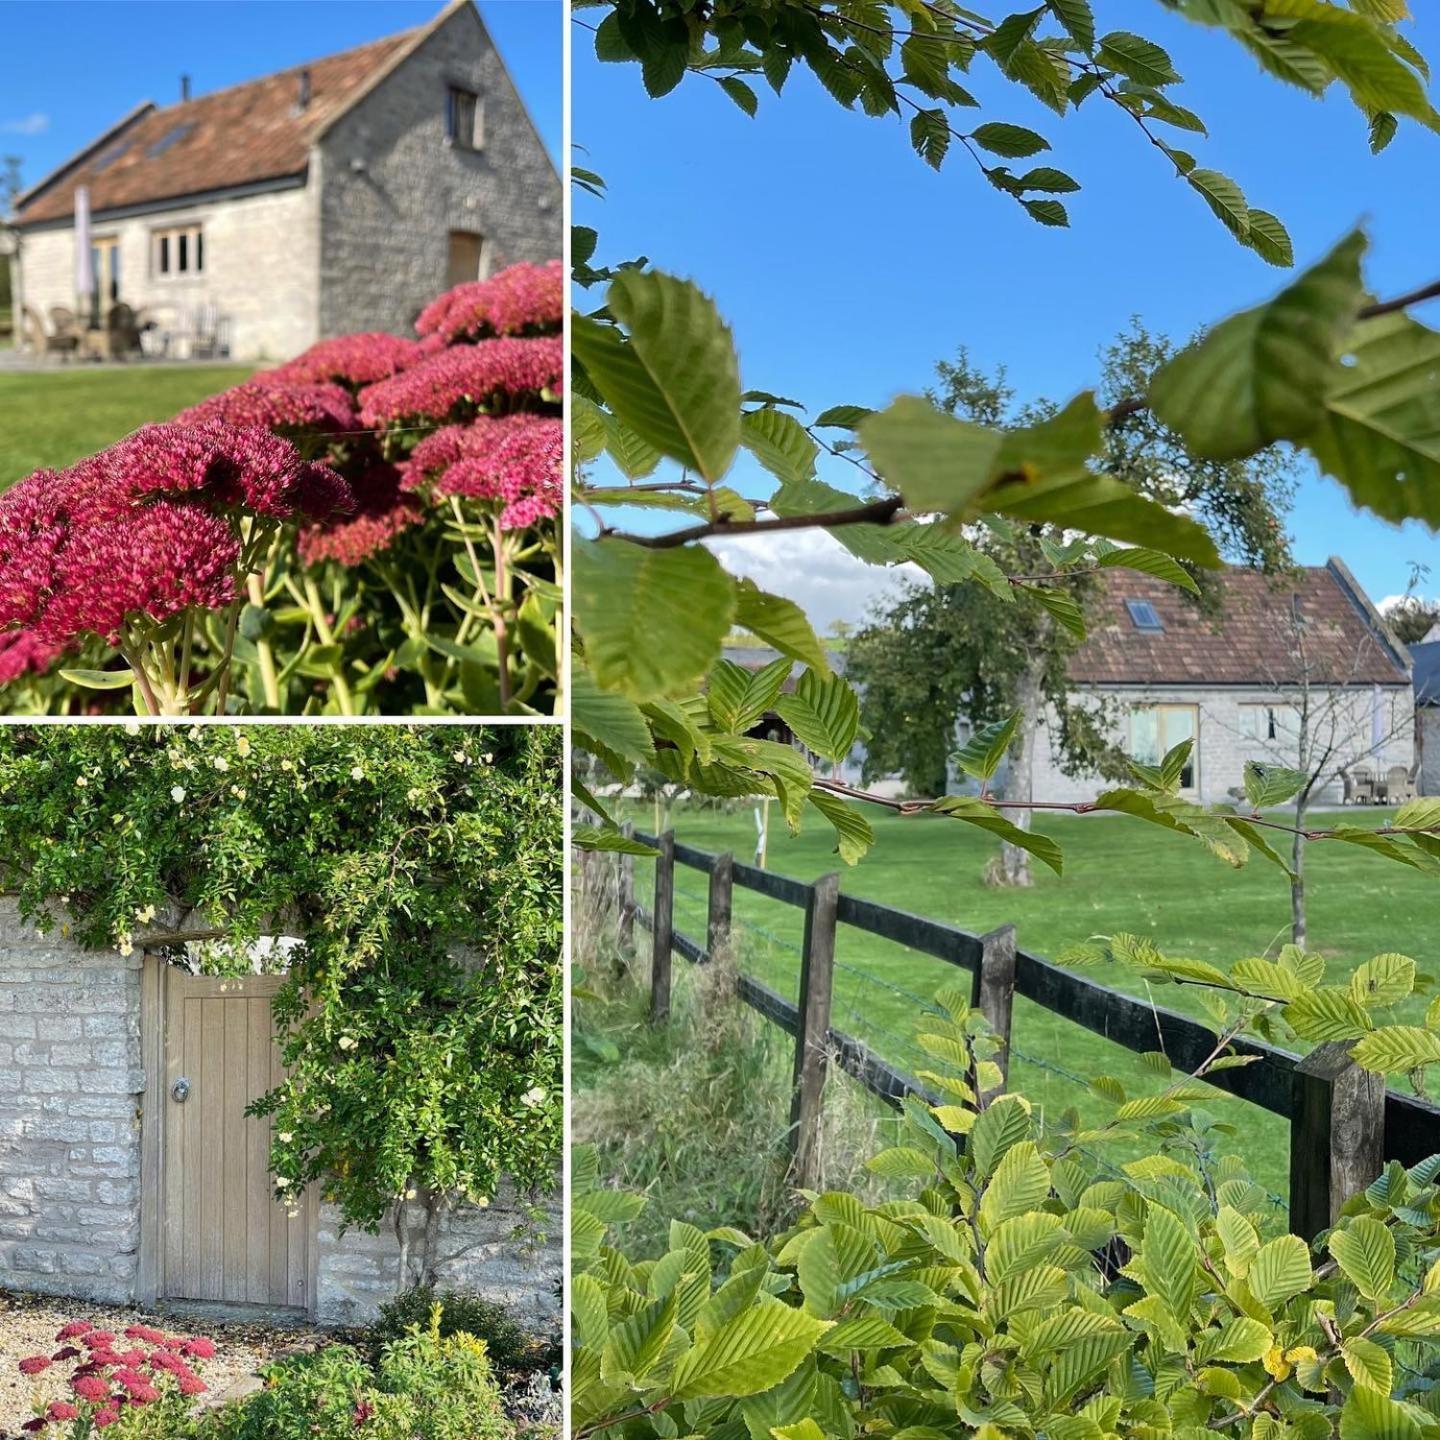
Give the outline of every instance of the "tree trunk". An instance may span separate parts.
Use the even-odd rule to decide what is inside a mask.
[[[396,1289],[397,1295],[409,1289],[411,1284],[410,1267],[410,1252],[409,1200],[403,1198],[394,1206],[393,1223],[398,1246]]]
[[[1021,717],[1016,740],[1010,750],[1010,767],[1003,799],[1028,802],[1034,800],[1034,757],[1042,710],[1041,667],[1032,663],[1020,676],[1017,691],[1017,704]],[[1033,884],[1029,852],[1020,846],[1002,843],[999,867],[995,874],[996,882],[1005,886],[1027,887]],[[1018,828],[1028,831],[1032,824],[1032,812],[1028,809],[1006,811],[1008,817]]]
[[[421,1273],[420,1283],[433,1287],[438,1283],[439,1249],[444,1220],[449,1207],[448,1198],[443,1191],[427,1190],[425,1194],[425,1223],[422,1242]]]
[[[1306,843],[1302,834],[1297,833],[1293,838],[1291,864],[1293,878],[1291,884],[1291,907],[1292,911],[1291,938],[1293,944],[1303,947],[1307,937],[1304,867]],[[1297,802],[1295,826],[1297,831],[1304,831],[1306,808],[1303,797]]]

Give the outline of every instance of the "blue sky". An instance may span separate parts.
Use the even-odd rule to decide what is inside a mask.
[[[423,24],[439,13],[444,0],[213,0],[188,5],[167,0],[68,0],[10,0],[2,7],[7,60],[0,92],[0,155],[20,156],[24,183],[31,184],[146,98],[165,106],[178,100],[181,74],[190,75],[193,94],[202,94]],[[479,8],[557,164],[562,144],[562,5],[559,0],[483,0]]]
[[[1085,189],[1069,197],[1070,230],[1042,229],[984,181],[962,153],[952,154],[939,175],[915,157],[897,123],[845,112],[799,71],[779,101],[763,86],[759,118],[750,121],[710,82],[692,77],[659,103],[645,96],[636,67],[597,63],[588,32],[575,27],[573,130],[584,162],[607,178],[608,201],[577,200],[577,219],[601,229],[600,257],[613,260],[646,253],[655,265],[693,277],[713,294],[736,330],[744,384],[793,396],[817,410],[834,403],[878,404],[929,383],[934,362],[964,343],[982,364],[1004,364],[1020,395],[1067,396],[1095,381],[1097,352],[1136,314],[1154,330],[1180,337],[1272,292],[1283,275],[1237,245],[1115,108],[1092,104],[1063,120],[976,68],[985,118],[1032,125],[1055,146],[1043,159],[1075,174]],[[1388,296],[1440,277],[1440,137],[1409,125],[1380,158],[1369,155],[1364,118],[1339,94],[1319,102],[1269,79],[1223,35],[1180,20],[1150,0],[1094,0],[1101,29],[1134,29],[1166,45],[1186,82],[1175,96],[1206,118],[1210,139],[1176,133],[1176,142],[1239,181],[1250,202],[1285,219],[1302,263],[1319,256],[1357,222],[1367,223],[1373,242],[1369,273],[1376,293]],[[1440,549],[1423,526],[1398,528],[1356,513],[1335,483],[1316,477],[1303,483],[1292,522],[1298,559],[1315,564],[1339,552],[1376,599],[1404,590],[1411,561],[1435,566],[1427,591],[1440,594]],[[831,554],[786,543],[769,560],[744,562],[750,572],[796,591],[795,566],[814,562],[825,574],[822,597],[804,593],[822,620],[863,606],[866,584]],[[1440,15],[1422,0],[1410,38],[1440,62]],[[1440,305],[1420,315],[1440,325]]]

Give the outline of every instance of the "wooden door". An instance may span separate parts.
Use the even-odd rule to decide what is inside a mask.
[[[161,1145],[163,1279],[159,1288],[164,1298],[309,1309],[309,1262],[313,1217],[310,1197],[299,1195],[290,1207],[276,1200],[268,1163],[272,1124],[244,1114],[249,1104],[279,1083],[284,1073],[272,1023],[271,999],[283,981],[278,976],[197,977],[170,965],[162,971],[164,1044]]]
[[[448,239],[447,270],[447,288],[460,284],[487,278],[488,268],[484,237],[476,232],[450,231]]]

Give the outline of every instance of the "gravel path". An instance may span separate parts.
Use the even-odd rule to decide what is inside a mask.
[[[52,1354],[57,1347],[54,1335],[69,1321],[81,1319],[122,1334],[125,1327],[144,1322],[169,1333],[202,1334],[216,1342],[217,1356],[203,1366],[203,1377],[213,1398],[253,1375],[260,1364],[281,1354],[312,1348],[318,1339],[340,1339],[310,1327],[249,1322],[187,1321],[182,1317],[157,1315],[134,1308],[105,1306],[0,1291],[0,1440],[19,1435],[19,1426],[33,1416],[35,1401],[61,1398],[63,1386],[50,1371],[32,1380],[18,1373],[18,1360],[35,1353]]]

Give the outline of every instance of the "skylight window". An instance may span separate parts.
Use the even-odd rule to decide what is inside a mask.
[[[93,173],[99,173],[110,167],[131,148],[132,140],[126,139],[104,153],[94,164],[92,168]]]
[[[182,124],[174,127],[149,145],[147,149],[147,155],[153,159],[163,154],[176,144],[185,139],[195,128],[193,124]]]
[[[1162,632],[1164,627],[1159,615],[1153,605],[1148,601],[1133,599],[1126,599],[1125,604],[1135,629],[1148,632]]]

